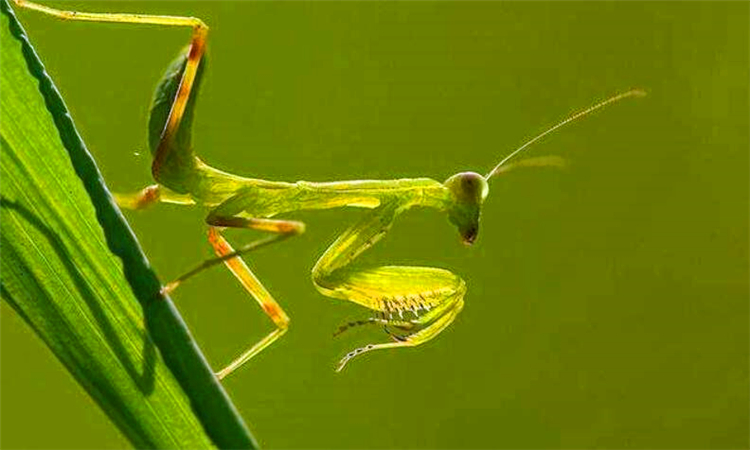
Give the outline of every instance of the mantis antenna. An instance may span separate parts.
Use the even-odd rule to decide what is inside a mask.
[[[633,97],[642,97],[646,95],[645,91],[637,89],[618,94],[574,114],[550,128],[528,141],[508,155],[495,166],[484,178],[488,180],[498,173],[500,169],[506,162],[525,149],[542,138],[567,124],[587,115],[610,104],[614,103],[626,98]]]

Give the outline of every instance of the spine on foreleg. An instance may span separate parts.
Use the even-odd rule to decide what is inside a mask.
[[[194,84],[178,129],[168,150],[168,154],[159,169],[157,182],[176,192],[185,194],[190,192],[193,185],[196,181],[198,161],[193,152],[191,139],[193,118],[195,109],[195,104],[206,61],[204,56],[198,68]],[[172,105],[177,94],[188,57],[189,47],[185,47],[180,53],[170,64],[157,85],[152,99],[149,118],[149,146],[153,158],[156,154]]]

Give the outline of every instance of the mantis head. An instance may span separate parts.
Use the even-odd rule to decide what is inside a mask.
[[[464,243],[470,245],[474,242],[478,234],[480,213],[482,205],[489,192],[488,180],[476,172],[462,172],[452,176],[445,181],[444,185],[450,192],[453,200],[448,210],[449,219],[458,229]]]
[[[503,159],[485,176],[472,172],[462,172],[448,178],[443,184],[449,191],[451,195],[451,200],[447,210],[450,222],[457,227],[465,244],[470,245],[476,240],[479,228],[479,222],[482,205],[489,192],[489,182],[494,176],[517,167],[546,166],[564,166],[564,159],[553,156],[545,156],[525,159],[512,164],[506,164],[509,160],[534,143],[565,125],[591,113],[603,107],[629,97],[642,97],[646,95],[644,90],[634,89],[611,97],[574,114],[526,142]]]

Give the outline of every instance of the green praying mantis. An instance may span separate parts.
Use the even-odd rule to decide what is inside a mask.
[[[152,173],[156,183],[135,194],[118,196],[118,202],[124,207],[140,209],[159,202],[207,206],[208,239],[216,255],[162,288],[170,293],[187,279],[212,266],[224,263],[275,324],[276,328],[217,373],[219,380],[227,376],[281,337],[288,329],[291,320],[242,259],[241,255],[304,233],[305,226],[303,222],[274,218],[280,215],[300,211],[352,207],[367,209],[362,218],[347,229],[330,245],[312,269],[312,280],[318,291],[329,297],[355,302],[373,312],[373,317],[340,327],[339,333],[351,326],[370,324],[382,325],[391,341],[367,345],[349,352],[339,362],[336,370],[340,371],[355,357],[375,350],[416,346],[431,340],[449,326],[463,308],[467,287],[463,279],[450,271],[438,268],[388,265],[368,268],[352,268],[352,262],[385,236],[399,215],[414,207],[431,208],[443,212],[457,229],[464,243],[472,244],[477,237],[482,206],[489,193],[489,181],[495,176],[518,166],[553,166],[563,164],[557,157],[537,157],[509,163],[511,159],[539,140],[563,126],[608,105],[626,98],[644,96],[645,92],[637,89],[618,94],[574,114],[533,138],[506,156],[485,175],[469,171],[458,173],[441,182],[428,178],[323,182],[282,182],[242,177],[215,169],[196,156],[191,143],[192,122],[197,94],[203,71],[208,28],[200,19],[189,17],[112,13],[91,13],[59,10],[23,0],[14,0],[16,5],[66,20],[147,24],[192,28],[191,42],[170,65],[157,86],[151,106],[149,122],[149,144],[153,158]],[[227,227],[259,230],[270,234],[235,250],[221,233]]]

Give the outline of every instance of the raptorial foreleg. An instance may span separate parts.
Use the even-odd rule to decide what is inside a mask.
[[[364,218],[344,232],[328,249],[314,267],[312,277],[317,289],[326,296],[352,301],[382,314],[382,317],[371,321],[405,330],[408,334],[399,336],[389,333],[394,342],[372,344],[352,351],[343,358],[336,369],[340,371],[353,357],[372,350],[420,345],[434,338],[452,322],[463,307],[463,300],[466,290],[465,282],[458,276],[444,269],[425,267],[397,266],[385,266],[361,269],[349,266],[355,259],[382,238],[390,228],[393,221],[405,207],[395,202],[383,205],[367,213]]]

